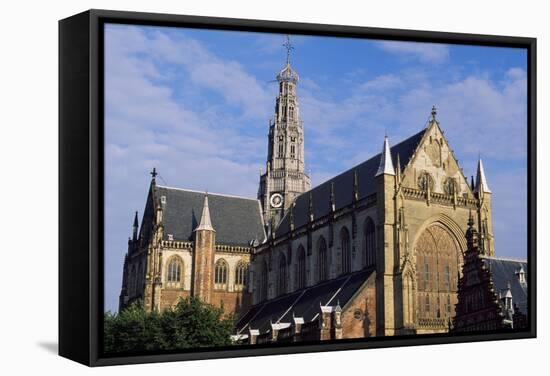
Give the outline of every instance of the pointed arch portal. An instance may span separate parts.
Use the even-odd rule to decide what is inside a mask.
[[[457,301],[458,278],[463,262],[463,256],[461,248],[452,230],[439,221],[428,225],[419,235],[414,245],[415,261],[415,275],[416,289],[409,277],[404,284],[404,295],[410,299],[411,295],[416,295],[414,312],[416,313],[416,327],[424,332],[428,331],[439,331],[446,328],[450,319],[454,316],[454,306]],[[405,301],[405,319],[413,319],[412,310],[408,305],[409,302]],[[416,294],[411,294],[410,288],[416,290]]]

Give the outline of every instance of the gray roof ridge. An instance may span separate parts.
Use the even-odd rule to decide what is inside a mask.
[[[481,259],[482,258],[493,260],[509,261],[514,262],[528,263],[527,259],[518,258],[510,257],[503,257],[484,255],[480,255]]]
[[[253,198],[242,196],[225,194],[221,193],[215,193],[208,191],[209,192],[204,191],[188,189],[184,188],[165,186],[161,185],[157,185],[158,188],[162,188],[181,191],[197,193],[207,194],[210,196],[219,196],[233,198],[255,201],[259,202],[258,198]]]
[[[382,154],[382,152],[379,152],[371,157],[351,167],[319,184],[311,189],[310,191],[316,188],[333,180],[340,176],[344,175],[349,172],[374,159]],[[395,148],[396,148],[403,143],[417,136],[422,133],[426,133],[426,129],[422,129],[422,130],[404,139],[390,147],[390,151]],[[295,198],[297,198],[305,193],[310,192],[306,191],[306,192],[302,193]]]

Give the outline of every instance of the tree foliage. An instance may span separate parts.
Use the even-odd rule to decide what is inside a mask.
[[[182,299],[173,307],[160,312],[147,312],[141,302],[135,302],[118,314],[107,312],[104,316],[104,353],[147,352],[154,351],[177,350],[201,347],[226,346],[231,344],[230,336],[233,329],[233,316],[224,315],[223,309],[205,303],[194,297]]]

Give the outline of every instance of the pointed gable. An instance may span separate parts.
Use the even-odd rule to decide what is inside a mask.
[[[444,134],[436,120],[432,120],[426,129],[409,162],[405,162],[403,166],[403,186],[415,189],[419,189],[419,178],[428,173],[432,181],[431,186],[432,192],[444,194],[451,194],[451,185],[455,186],[454,190],[458,196],[467,195],[472,198],[472,191],[454,154]]]

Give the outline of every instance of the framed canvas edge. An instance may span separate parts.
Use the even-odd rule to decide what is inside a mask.
[[[89,350],[89,362],[80,362],[92,366],[240,357],[377,348],[488,341],[510,339],[536,338],[536,38],[409,30],[273,21],[194,16],[152,13],[116,11],[92,9],[86,12],[89,17],[89,50],[90,54],[89,69],[89,128],[90,144],[85,146],[89,149],[89,201],[90,225],[88,230],[89,252],[83,256],[89,261],[89,341],[86,345]],[[215,349],[169,354],[142,355],[113,357],[102,357],[98,350],[101,338],[100,332],[103,314],[103,226],[103,131],[102,127],[103,111],[101,84],[103,77],[103,47],[101,49],[102,25],[106,22],[206,28],[212,29],[294,33],[399,40],[409,40],[438,43],[472,44],[526,48],[528,59],[528,242],[529,313],[530,325],[529,331],[498,333],[481,333],[449,336],[433,335],[406,338],[384,337],[366,340],[345,340],[307,345],[274,345],[267,347],[242,348],[219,350]],[[60,170],[63,163],[60,158]],[[60,225],[63,220],[60,215]]]

